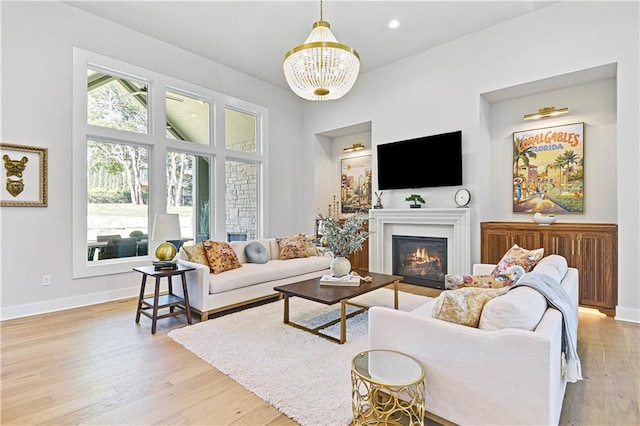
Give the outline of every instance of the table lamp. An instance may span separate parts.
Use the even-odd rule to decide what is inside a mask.
[[[155,256],[161,261],[170,261],[176,256],[177,251],[175,246],[166,240],[180,240],[181,238],[179,219],[179,214],[156,214],[155,216],[152,234],[152,240],[157,241],[164,241],[155,249]]]

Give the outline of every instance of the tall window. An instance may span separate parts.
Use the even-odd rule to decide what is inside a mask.
[[[258,195],[259,191],[258,182],[258,163],[254,162],[252,155],[245,155],[243,159],[227,159],[225,166],[225,178],[226,186],[225,190],[226,216],[226,227],[229,240],[248,240],[255,239],[258,232]],[[251,154],[259,153],[258,136],[258,118],[253,114],[228,107],[225,110],[225,146],[228,150]],[[236,155],[232,151],[229,155]]]
[[[73,256],[74,278],[130,271],[132,266],[146,265],[159,241],[153,241],[152,225],[156,213],[179,213],[182,239],[171,242],[177,245],[193,244],[205,239],[227,240],[241,234],[243,239],[261,238],[264,231],[262,181],[266,169],[266,132],[260,131],[268,117],[267,109],[145,69],[76,48],[74,52],[73,199]],[[217,123],[216,105],[223,105]]]

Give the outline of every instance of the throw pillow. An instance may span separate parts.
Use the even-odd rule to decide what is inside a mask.
[[[241,267],[235,252],[228,242],[224,242],[208,241],[204,241],[203,244],[204,251],[206,255],[211,272],[215,274]]]
[[[318,252],[313,240],[313,238],[308,237],[304,237],[303,239],[307,256],[311,257],[312,256],[318,256]]]
[[[508,273],[493,275],[463,275],[445,274],[445,289],[449,290],[453,290],[464,287],[496,288],[507,287],[511,286],[514,281],[516,274],[512,272],[506,272]]]
[[[182,246],[182,248],[186,253],[188,257],[188,261],[205,265],[209,267],[209,263],[203,247],[203,242],[200,242],[192,246]]]
[[[475,287],[467,287],[459,289],[443,291],[437,299],[433,309],[433,317],[441,320],[472,327],[478,327],[479,320],[485,303],[493,298],[506,293],[509,288],[505,287],[497,289],[489,288],[490,289]]]
[[[298,234],[300,235],[295,235],[277,239],[279,250],[279,255],[278,259],[283,260],[289,259],[298,258],[308,257],[306,249],[304,242],[304,238],[302,234]]]
[[[492,275],[504,274],[510,266],[517,265],[523,267],[526,272],[530,272],[536,264],[543,256],[544,252],[544,248],[541,248],[533,250],[527,250],[522,248],[515,244],[511,249],[508,250],[493,270]]]
[[[269,262],[269,254],[268,250],[264,246],[264,245],[256,241],[254,241],[247,244],[244,250],[247,259],[250,263],[263,264]]]

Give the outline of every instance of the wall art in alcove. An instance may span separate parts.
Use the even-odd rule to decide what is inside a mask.
[[[564,125],[516,132],[513,133],[513,212],[541,213],[548,214],[584,212],[584,122]]]
[[[368,211],[372,205],[372,196],[371,161],[371,155],[357,157],[345,158],[341,160],[341,213],[352,213],[364,211]]]

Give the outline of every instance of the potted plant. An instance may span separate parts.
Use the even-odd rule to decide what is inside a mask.
[[[404,199],[407,201],[413,201],[413,204],[410,204],[410,208],[421,208],[421,204],[425,204],[425,201],[422,196],[421,196],[417,194],[412,194],[406,198]]]
[[[342,224],[338,219],[331,217],[327,217],[320,214],[318,219],[319,223],[319,230],[322,239],[328,249],[332,251],[335,257],[332,261],[330,266],[333,276],[340,277],[346,275],[351,272],[351,265],[346,256],[362,249],[362,245],[368,237],[369,232],[364,230],[363,226],[366,219],[358,217],[354,214],[347,217]]]

